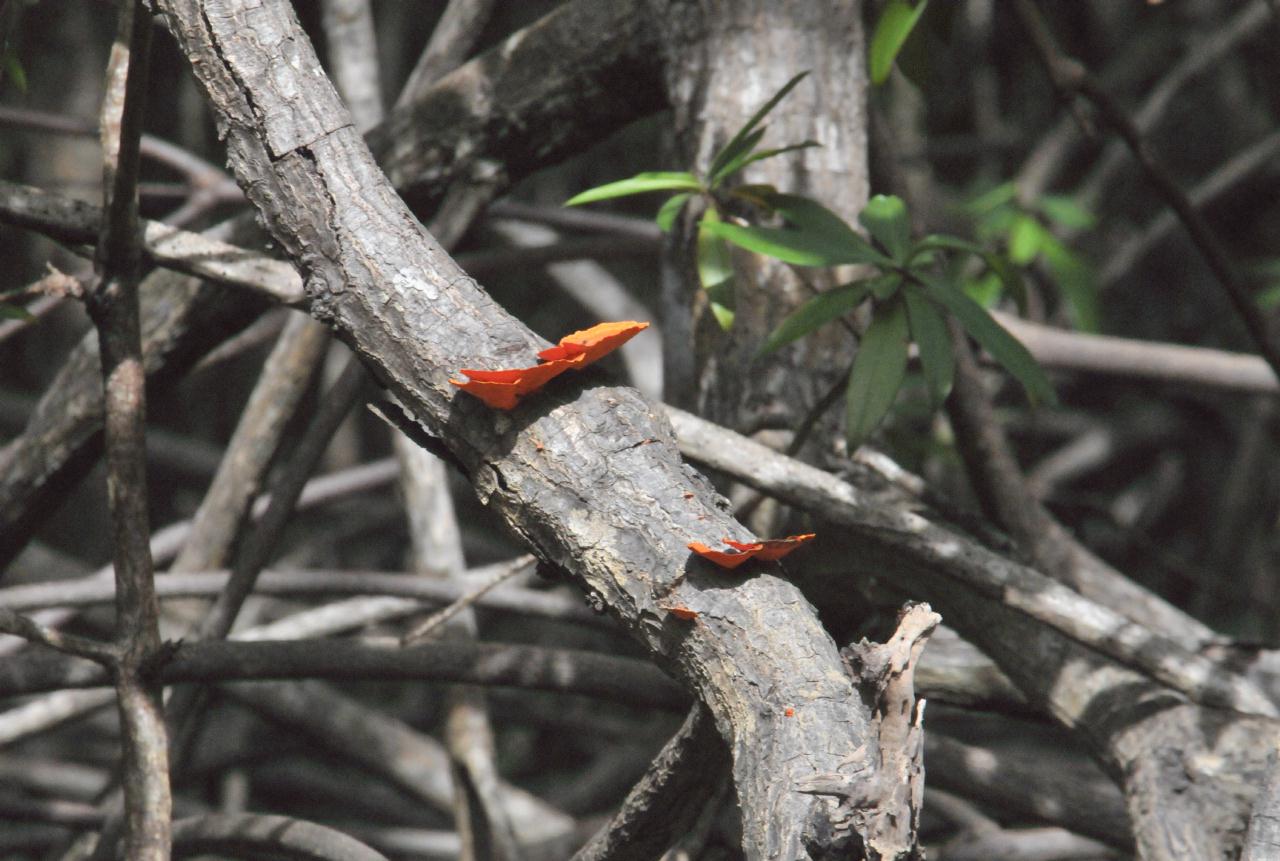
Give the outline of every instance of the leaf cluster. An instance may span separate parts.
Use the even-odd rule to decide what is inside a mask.
[[[973,221],[975,233],[981,242],[1005,248],[1008,259],[1017,266],[1026,267],[1040,262],[1066,302],[1077,328],[1087,332],[1098,332],[1100,327],[1099,290],[1095,270],[1084,258],[1055,235],[1054,230],[1081,231],[1091,229],[1096,222],[1095,216],[1073,198],[1065,195],[1044,195],[1033,201],[1020,202],[1015,183],[1006,182],[975,196],[964,205],[963,212]],[[969,292],[981,301],[991,302],[1001,286],[990,279],[969,281]]]
[[[695,196],[703,198],[706,205],[699,219],[696,249],[697,269],[701,286],[706,290],[712,312],[720,326],[726,330],[732,327],[734,319],[733,272],[728,245],[713,226],[723,225],[721,196],[759,203],[762,196],[774,191],[771,187],[743,186],[725,192],[726,182],[751,164],[786,153],[820,145],[812,140],[774,148],[759,149],[768,127],[762,124],[767,115],[808,75],[807,71],[795,75],[757,111],[714,156],[704,176],[688,172],[648,172],[590,189],[571,198],[565,205],[572,206],[656,191],[674,191],[657,213],[656,221],[663,231],[670,231],[683,208]]]
[[[858,217],[869,239],[825,206],[808,197],[780,192],[774,186],[745,184],[724,192],[725,181],[756,161],[818,144],[812,141],[771,149],[759,149],[765,134],[764,117],[807,75],[801,72],[769,99],[714,157],[704,177],[690,172],[650,172],[583,191],[565,204],[576,205],[654,191],[674,191],[655,216],[662,230],[670,230],[683,207],[696,195],[706,202],[697,225],[697,270],[716,319],[725,330],[733,326],[733,273],[730,245],[800,267],[861,266],[864,275],[818,294],[782,321],[759,350],[763,357],[870,303],[873,312],[850,371],[846,394],[846,426],[850,448],[856,447],[881,423],[893,404],[905,378],[912,341],[916,346],[923,376],[934,406],[946,399],[955,371],[948,317],[953,319],[1021,383],[1032,403],[1052,402],[1055,394],[1045,374],[1024,347],[965,291],[964,268],[956,263],[976,258],[1023,307],[1026,291],[1017,269],[1007,258],[959,237],[935,234],[913,241],[906,204],[895,196],[875,195]],[[890,63],[925,6],[922,2],[907,19],[903,17],[877,56]],[[745,202],[764,215],[759,224],[725,216],[722,196]]]

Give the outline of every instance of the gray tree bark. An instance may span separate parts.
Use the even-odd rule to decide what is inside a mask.
[[[814,140],[822,145],[749,165],[740,182],[773,184],[779,191],[812,196],[853,224],[868,197],[866,98],[867,83],[860,0],[652,0],[653,16],[662,23],[666,40],[666,82],[684,163],[705,169],[718,149],[791,77],[808,69],[814,72],[770,112],[764,146],[774,147]],[[678,243],[678,266],[685,276],[667,290],[664,325],[673,348],[666,351],[667,400],[741,432],[794,427],[850,365],[854,344],[847,330],[830,326],[764,360],[755,358],[762,341],[788,313],[829,283],[807,272],[808,284],[791,266],[744,252],[734,254],[736,319],[730,332],[719,329],[691,266],[692,224]]]
[[[458,368],[524,362],[544,344],[502,310],[435,243],[392,190],[342,108],[288,4],[275,0],[251,6],[235,0],[162,0],[157,4],[211,100],[235,173],[269,229],[303,272],[313,314],[331,324],[428,433],[438,436],[467,470],[478,496],[547,560],[563,568],[707,704],[729,745],[743,818],[744,846],[750,858],[837,858],[855,853],[880,820],[898,813],[871,803],[851,811],[802,788],[817,777],[877,775],[878,751],[867,713],[830,639],[797,589],[766,570],[752,577],[731,576],[690,559],[686,542],[747,534],[727,514],[724,502],[681,461],[665,417],[633,391],[604,385],[597,376],[556,388],[510,414],[495,413],[447,383]],[[665,611],[674,601],[700,612],[693,625]]]

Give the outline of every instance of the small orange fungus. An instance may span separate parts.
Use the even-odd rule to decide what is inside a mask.
[[[713,549],[704,544],[697,542],[690,542],[687,546],[692,551],[720,567],[733,570],[753,557],[755,553],[751,552],[723,551]]]
[[[698,542],[692,542],[687,545],[692,551],[721,567],[729,569],[737,568],[749,559],[758,558],[764,561],[777,561],[804,543],[814,538],[814,533],[791,536],[786,538],[754,542],[740,542],[725,538],[723,542],[731,547],[732,551],[716,550]]]
[[[449,379],[450,383],[479,398],[492,408],[507,410],[513,409],[521,397],[533,393],[564,372],[570,370],[580,370],[606,355],[649,326],[647,322],[625,321],[604,323],[563,337],[558,346],[541,351],[538,355],[545,362],[527,368],[495,370],[467,369],[460,370],[469,380]]]

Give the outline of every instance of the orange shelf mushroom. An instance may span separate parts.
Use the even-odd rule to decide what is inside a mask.
[[[812,533],[777,539],[754,542],[740,542],[725,538],[721,541],[731,547],[731,551],[717,550],[699,542],[691,542],[687,545],[690,550],[720,567],[733,570],[754,557],[763,561],[777,561],[798,547],[816,536]]]
[[[449,382],[481,400],[493,408],[507,410],[515,408],[522,397],[537,391],[557,376],[569,370],[579,370],[603,357],[649,326],[647,322],[623,321],[604,323],[572,333],[561,339],[558,345],[539,352],[538,356],[544,362],[526,368],[493,370],[462,369],[461,373],[470,379],[464,380],[450,379]]]

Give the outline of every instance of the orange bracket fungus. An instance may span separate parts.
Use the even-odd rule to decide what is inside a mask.
[[[753,557],[766,561],[777,561],[802,544],[814,538],[816,534],[810,533],[785,538],[746,543],[724,538],[722,542],[732,547],[731,551],[716,550],[698,542],[691,542],[687,545],[689,549],[720,567],[733,570]]]
[[[587,329],[574,332],[562,338],[558,345],[544,350],[537,354],[542,363],[525,368],[496,370],[464,369],[460,370],[469,380],[450,379],[449,382],[480,399],[492,408],[507,410],[514,409],[521,397],[537,391],[560,374],[570,370],[580,370],[606,355],[649,326],[648,322],[622,321],[602,323]]]
[[[673,606],[664,608],[674,616],[679,619],[687,621],[697,619],[699,615],[698,611],[693,610],[687,607],[681,606]]]

